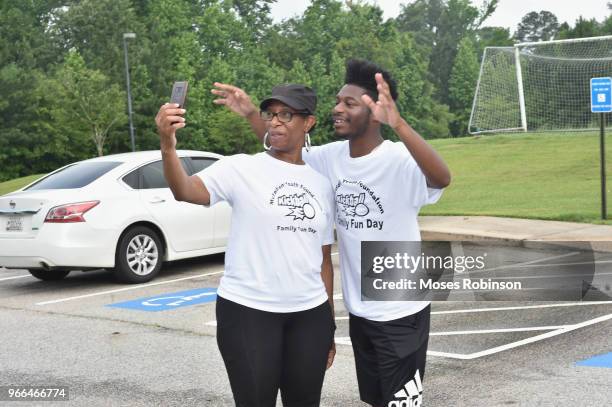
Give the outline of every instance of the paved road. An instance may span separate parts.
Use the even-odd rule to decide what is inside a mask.
[[[162,275],[151,284],[136,286],[116,285],[106,271],[75,272],[62,282],[40,282],[22,271],[0,269],[0,385],[65,385],[69,387],[70,401],[57,403],[45,402],[44,406],[233,406],[224,367],[216,346],[213,301],[185,306],[171,305],[168,311],[147,312],[141,309],[113,307],[107,305],[151,297],[149,309],[172,303],[177,299],[161,299],[182,291],[216,287],[222,275],[224,256],[210,256],[167,265]],[[612,368],[579,366],[577,362],[612,351],[612,302],[591,303],[439,302],[433,304],[430,351],[425,382],[425,406],[606,406],[612,399]],[[336,302],[338,355],[325,380],[323,406],[365,406],[359,402],[345,311],[339,294]],[[21,402],[11,404],[21,406],[41,404]]]

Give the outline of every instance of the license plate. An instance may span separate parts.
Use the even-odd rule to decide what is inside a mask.
[[[17,232],[22,231],[23,229],[23,218],[18,216],[14,216],[8,218],[6,226],[6,231]]]

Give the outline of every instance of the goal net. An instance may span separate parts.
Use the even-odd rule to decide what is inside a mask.
[[[568,131],[593,130],[599,128],[599,115],[591,113],[590,79],[594,77],[612,77],[612,36],[518,44],[513,47],[487,47],[483,55],[480,72],[469,124],[469,134],[494,132],[533,131]],[[612,114],[605,114],[608,127],[612,125]]]

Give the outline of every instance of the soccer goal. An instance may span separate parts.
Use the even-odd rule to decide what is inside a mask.
[[[469,134],[476,134],[496,132],[531,131],[586,131],[599,129],[599,119],[597,114],[591,113],[590,79],[594,77],[612,77],[612,36],[587,38],[529,43],[519,43],[512,47],[487,47],[484,51],[469,124]],[[606,114],[608,126],[612,125],[612,114]]]

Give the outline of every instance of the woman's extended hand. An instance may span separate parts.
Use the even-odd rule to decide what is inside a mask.
[[[243,90],[232,85],[216,82],[214,83],[215,89],[210,90],[212,93],[220,98],[214,100],[214,103],[220,105],[224,105],[233,112],[236,113],[242,117],[248,117],[253,114],[256,114],[258,110],[251,100],[248,94]]]
[[[176,146],[176,130],[185,127],[185,118],[183,117],[185,110],[178,107],[178,104],[173,104],[167,103],[161,106],[156,116],[155,120],[160,138],[160,150],[174,149]]]

